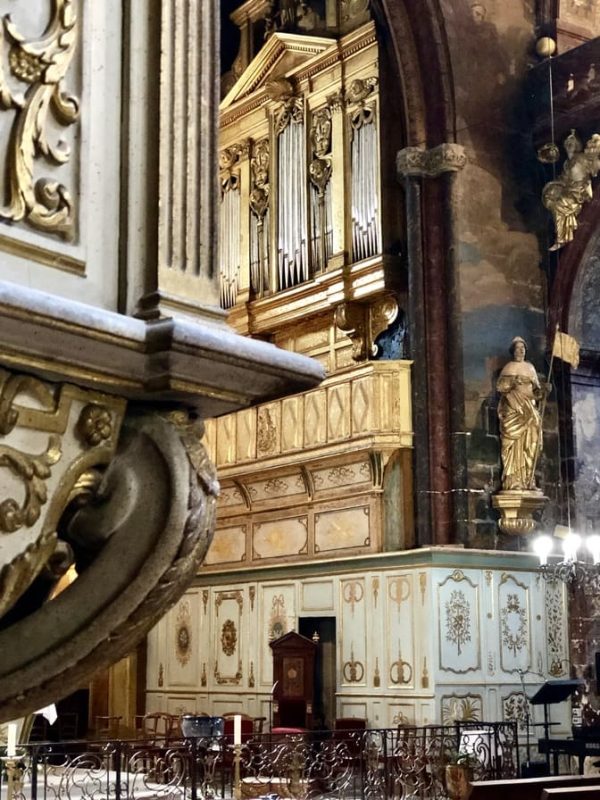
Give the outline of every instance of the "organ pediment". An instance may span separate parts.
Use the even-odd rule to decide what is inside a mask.
[[[228,109],[236,103],[275,80],[287,75],[302,66],[307,64],[314,58],[322,55],[325,50],[331,49],[334,53],[337,49],[337,43],[330,38],[316,37],[285,33],[275,33],[268,40],[240,77],[221,103],[221,111]]]

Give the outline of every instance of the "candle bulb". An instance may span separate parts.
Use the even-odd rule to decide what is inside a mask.
[[[12,758],[16,757],[16,747],[17,725],[16,723],[8,723],[7,736],[7,757]]]
[[[241,745],[241,715],[237,714],[234,717],[234,745]]]

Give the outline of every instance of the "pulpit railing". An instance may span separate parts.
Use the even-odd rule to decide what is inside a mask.
[[[266,796],[307,800],[322,798],[385,800],[415,798],[446,800],[445,766],[457,760],[457,754],[469,755],[474,779],[483,780],[516,777],[519,771],[517,730],[515,723],[462,723],[450,726],[402,726],[392,729],[306,732],[289,735],[264,734],[252,737],[236,748],[229,736],[163,741],[60,742],[31,744],[20,749],[8,776],[6,758],[0,776],[0,797],[4,800],[188,800],[204,798],[235,798],[241,800]]]

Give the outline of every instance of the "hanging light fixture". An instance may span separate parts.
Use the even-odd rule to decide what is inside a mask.
[[[545,579],[552,582],[559,580],[575,588],[584,589],[600,590],[600,534],[591,534],[583,537],[573,531],[569,528],[562,538],[562,556],[560,560],[553,559],[549,562],[549,557],[553,555],[553,550],[559,539],[546,534],[538,536],[534,541],[533,548],[540,561],[539,571]]]

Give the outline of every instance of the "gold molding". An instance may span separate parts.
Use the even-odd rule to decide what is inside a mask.
[[[0,251],[47,266],[81,277],[85,277],[86,269],[86,264],[84,260],[42,247],[36,244],[17,239],[0,232]]]

